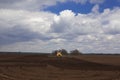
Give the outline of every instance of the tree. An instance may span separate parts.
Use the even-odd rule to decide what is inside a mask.
[[[52,50],[52,55],[56,55],[58,51],[59,50],[54,50],[53,52]]]
[[[70,50],[70,55],[79,55],[83,53],[79,52],[80,51],[76,49],[71,51]]]
[[[58,53],[56,52],[61,52],[62,55],[68,55],[68,54],[67,50],[63,49],[59,49],[61,50],[54,50],[52,53],[52,55],[56,55]]]
[[[63,49],[62,49],[59,51],[63,54],[61,55],[68,55],[68,54],[67,50]]]

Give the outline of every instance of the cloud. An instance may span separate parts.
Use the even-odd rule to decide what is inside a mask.
[[[49,0],[0,0],[0,8],[3,9],[17,9],[18,11],[18,9],[22,10],[20,9],[24,10],[37,11],[44,9],[45,7],[54,5],[58,2],[65,2],[65,0],[51,0],[53,1]]]
[[[104,2],[106,0],[71,0],[71,1],[82,4],[86,4],[88,2],[92,4],[100,4]]]
[[[100,27],[101,25],[100,21],[97,19],[97,15],[96,17],[91,17],[94,15],[92,14],[84,15],[85,14],[80,14],[76,15],[75,13],[70,10],[65,10],[61,12],[60,15],[55,16],[57,15],[55,15],[53,24],[52,25],[52,31],[58,33],[62,33],[66,35],[70,34],[71,36],[71,34],[82,35],[89,34],[98,33],[102,33],[102,28]],[[90,17],[89,15],[90,15],[92,16]],[[98,31],[95,30],[97,29]]]
[[[100,13],[99,12],[99,5],[97,4],[92,8],[92,12],[96,14]]]
[[[74,13],[70,10],[66,10],[61,12],[60,11],[60,15],[55,15],[54,17],[54,21],[52,25],[52,31],[55,32],[60,33],[65,32],[68,28],[69,27],[72,25],[68,23],[70,22],[74,19],[75,15],[75,13]]]
[[[119,28],[120,24],[118,21],[120,20],[119,18],[120,10],[119,8],[113,8],[115,9],[111,11],[108,9],[104,10],[104,11],[101,16],[101,17],[105,19],[102,20],[103,29],[105,33],[112,34],[120,34],[120,26]],[[105,18],[105,16],[106,16],[106,17]]]
[[[65,39],[65,43],[64,41],[63,44],[68,44],[61,47],[68,48],[70,51],[73,48],[78,48],[82,51],[89,52],[107,52],[105,53],[112,52],[119,52],[120,45],[116,45],[120,43],[118,40],[120,39],[120,37],[118,36],[120,33],[119,28],[120,24],[118,23],[119,19],[119,15],[120,9],[118,8],[116,8],[112,10],[108,9],[105,9],[103,13],[96,14],[96,10],[95,8],[95,12],[93,12],[89,14],[79,14],[81,13],[76,14],[70,10],[65,10],[60,13],[60,15],[55,15],[54,20],[54,21],[51,28],[53,33],[54,33],[58,34],[57,38],[60,38]],[[65,14],[67,14],[66,16],[62,16]],[[97,8],[98,10],[98,5]],[[87,49],[89,50],[86,50]]]
[[[119,24],[120,18],[120,9],[119,7],[112,9],[114,10],[106,9],[105,8],[104,12],[100,13],[98,12],[99,6],[97,3],[93,8],[91,13],[87,14],[75,13],[71,10],[64,10],[57,14],[41,11],[43,10],[37,11],[33,11],[32,8],[28,9],[28,6],[25,8],[23,4],[21,5],[21,1],[19,2],[15,0],[15,2],[13,1],[13,6],[9,4],[9,1],[7,0],[6,1],[0,0],[0,2],[4,4],[8,4],[6,7],[1,5],[0,8],[0,51],[35,51],[49,52],[55,49],[62,48],[64,48],[68,50],[76,49],[76,48],[83,52],[119,52],[120,48],[119,43],[120,45],[120,22]],[[47,6],[56,4],[56,1],[50,2],[48,1],[50,0],[46,0],[48,3],[45,4]],[[18,2],[21,6],[23,5],[23,8],[19,7],[15,8],[15,6]],[[44,3],[44,1],[41,1],[40,5],[44,5]],[[22,3],[26,4],[27,0],[26,1]],[[37,6],[42,8],[43,6]],[[34,8],[38,10],[40,8]],[[32,1],[33,0],[28,0],[28,1]],[[36,3],[37,0],[35,0]],[[64,1],[65,0],[61,1],[64,2]]]
[[[31,40],[36,39],[40,39],[42,40],[49,39],[48,35],[47,37],[47,33],[49,30],[51,22],[52,24],[51,18],[53,18],[54,14],[45,12],[33,12],[21,10],[16,10],[2,9],[1,11],[0,9],[1,14],[0,12],[0,40],[1,40],[0,44],[2,45],[7,44],[11,44],[17,42],[22,42]]]
[[[88,1],[86,0],[70,0],[77,3],[84,4]]]
[[[104,2],[106,0],[88,0],[91,2],[89,3],[96,4],[100,4]]]
[[[17,9],[22,10],[37,11],[39,11],[45,9],[46,7],[56,5],[59,1],[60,3],[72,1],[78,3],[82,4],[86,4],[88,2],[92,4],[100,4],[104,2],[104,0],[51,0],[53,1],[49,0],[0,0],[0,9],[14,9],[19,10]]]

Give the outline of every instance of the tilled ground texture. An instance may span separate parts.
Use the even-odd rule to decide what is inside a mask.
[[[120,67],[115,65],[111,65],[99,63],[88,61],[81,59],[69,57],[61,57],[59,58],[55,57],[51,57],[40,55],[32,55],[26,54],[28,55],[0,55],[0,80],[120,80]]]

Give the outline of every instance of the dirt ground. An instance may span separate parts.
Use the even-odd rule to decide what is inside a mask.
[[[106,55],[86,55],[63,57],[57,58],[59,57],[50,57],[46,55],[32,54],[0,54],[0,80],[120,80],[120,56]]]

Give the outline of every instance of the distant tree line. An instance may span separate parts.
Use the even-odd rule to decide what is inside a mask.
[[[81,55],[83,53],[76,49],[69,52],[71,53],[68,53],[68,51],[64,49],[59,49],[61,50],[55,50],[51,52],[53,53],[51,54],[56,55],[58,51],[61,52],[62,55]]]

